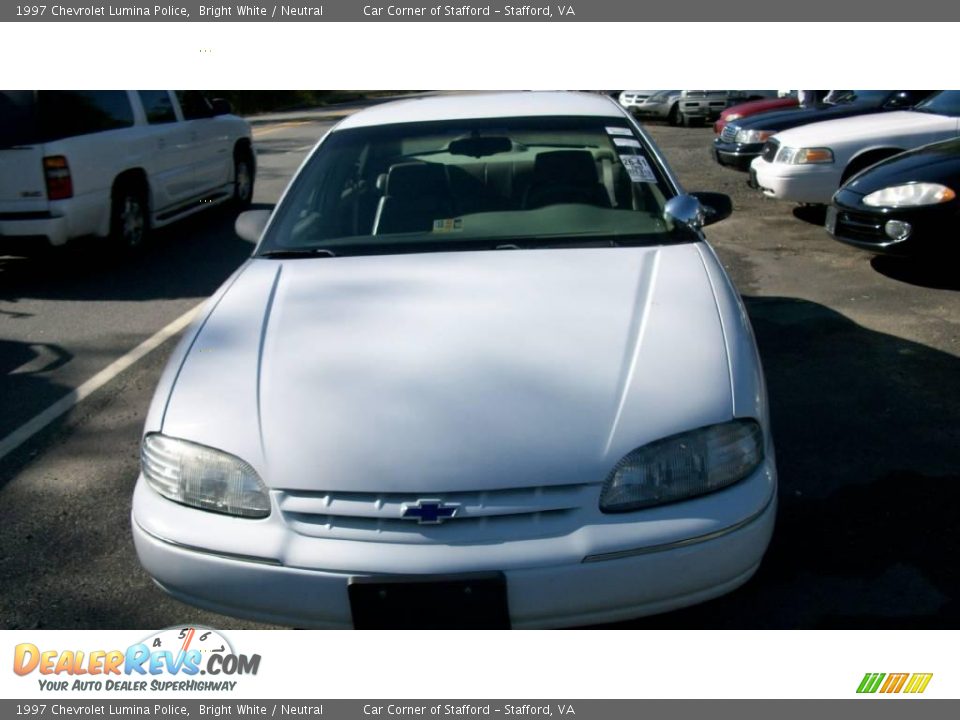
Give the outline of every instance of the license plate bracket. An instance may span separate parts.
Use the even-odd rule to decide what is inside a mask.
[[[508,629],[510,624],[505,575],[501,572],[448,575],[402,576],[374,576],[352,577],[347,585],[354,625],[358,629]]]

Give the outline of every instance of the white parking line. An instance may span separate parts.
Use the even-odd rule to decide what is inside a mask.
[[[109,382],[187,326],[198,312],[203,302],[182,315],[124,355],[116,360],[75,389],[12,432],[0,441],[0,460],[84,399]]]

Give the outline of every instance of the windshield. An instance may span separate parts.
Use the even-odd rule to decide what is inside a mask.
[[[342,254],[439,251],[476,248],[525,247],[591,242],[611,244],[673,242],[692,239],[688,231],[676,230],[664,217],[664,202],[675,193],[653,155],[624,118],[538,117],[470,120],[402,124],[333,131],[298,176],[277,212],[258,250],[259,256],[311,250]]]
[[[915,106],[916,111],[957,117],[960,116],[960,91],[942,91]]]
[[[0,91],[0,148],[5,148],[32,143],[36,137],[35,98],[34,93],[30,91]]]
[[[889,90],[831,90],[824,99],[824,104],[851,104],[866,105],[880,107],[891,93]]]

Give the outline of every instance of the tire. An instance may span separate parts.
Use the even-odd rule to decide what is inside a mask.
[[[234,188],[233,203],[239,209],[246,209],[252,204],[254,188],[255,173],[252,155],[249,149],[238,149],[234,154]]]
[[[669,125],[675,127],[680,125],[682,121],[682,118],[679,111],[679,106],[675,103],[671,108],[668,115],[667,120]]]
[[[142,186],[135,182],[126,181],[118,184],[113,193],[111,205],[111,240],[123,250],[128,251],[135,251],[141,248],[146,240],[149,230],[149,221],[146,194]]]

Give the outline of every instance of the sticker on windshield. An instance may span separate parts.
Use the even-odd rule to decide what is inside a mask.
[[[450,218],[448,219],[438,219],[433,221],[433,226],[432,231],[435,233],[439,233],[458,232],[462,230],[463,221],[462,218]]]
[[[621,127],[606,127],[606,131],[609,135],[614,136],[623,136],[632,137],[632,132],[629,128]]]
[[[637,139],[616,137],[617,138],[613,138],[614,144],[618,147],[627,147],[640,148],[641,146],[640,142]]]
[[[624,166],[632,182],[656,183],[656,177],[645,157],[638,155],[620,155],[620,159]]]

